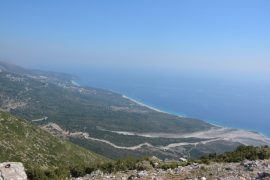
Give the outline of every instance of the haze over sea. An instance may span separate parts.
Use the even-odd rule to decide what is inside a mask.
[[[125,95],[143,103],[164,111],[178,115],[201,119],[211,123],[227,127],[240,128],[259,132],[270,137],[270,100],[270,85],[269,81],[264,81],[242,80],[234,78],[230,78],[214,77],[182,73],[169,75],[152,72],[135,72],[129,71],[97,70],[91,70],[87,71],[73,72],[81,77],[79,82],[84,85],[108,89]]]

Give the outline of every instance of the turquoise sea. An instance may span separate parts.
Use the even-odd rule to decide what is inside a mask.
[[[211,76],[204,76],[183,74],[173,75],[160,74],[147,72],[137,72],[90,70],[92,71],[85,71],[75,72],[80,78],[79,82],[84,85],[108,89],[128,96],[143,103],[164,111],[178,115],[201,119],[211,123],[223,126],[243,129],[260,132],[270,137],[270,82],[265,80],[258,80],[215,77]]]

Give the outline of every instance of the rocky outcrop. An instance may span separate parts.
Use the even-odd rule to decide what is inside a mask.
[[[27,177],[23,164],[18,162],[5,162],[0,164],[0,180],[27,180]]]
[[[117,172],[109,174],[103,172],[99,170],[93,172],[83,177],[76,179],[85,180],[95,179],[100,180],[129,180],[133,179],[150,180],[166,180],[170,179],[175,180],[181,179],[212,180],[270,180],[270,160],[262,160],[250,161],[246,160],[240,163],[214,163],[206,164],[192,163],[186,166],[179,166],[173,169],[168,169],[166,170],[158,168],[153,168],[146,170],[133,170],[121,172]]]

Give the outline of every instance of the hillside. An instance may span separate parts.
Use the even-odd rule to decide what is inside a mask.
[[[146,170],[131,170],[123,172],[104,173],[100,171],[95,171],[79,179],[85,180],[94,179],[108,179],[106,180],[112,179],[116,180],[121,179],[126,180],[131,179],[150,180],[148,179],[167,180],[188,180],[192,179],[205,180],[241,180],[270,180],[270,172],[269,168],[270,164],[270,160],[258,160],[256,161],[246,161],[234,163],[215,163],[205,164],[191,163],[190,165],[184,166],[179,165],[179,166],[174,168],[170,168],[166,170],[157,168],[150,168]]]
[[[259,179],[270,179],[270,149],[266,146],[261,147],[245,146],[239,146],[234,152],[228,152],[219,155],[213,154],[204,157],[199,160],[193,161],[187,160],[183,158],[179,160],[167,161],[169,160],[163,161],[155,157],[139,159],[133,159],[119,160],[98,170],[91,172],[91,174],[81,172],[81,175],[85,176],[81,179],[137,179],[155,179],[162,180],[173,179],[177,180],[182,179],[202,179],[200,180],[209,179],[229,180]]]
[[[113,131],[155,132],[179,132],[183,133],[209,129],[214,126],[202,121],[188,118],[184,118],[160,112],[141,106],[117,93],[101,89],[75,86],[70,82],[64,81],[60,79],[55,80],[49,72],[47,76],[36,74],[34,76],[32,70],[28,73],[20,73],[7,71],[3,71],[0,75],[0,86],[2,87],[0,91],[1,104],[0,105],[3,109],[30,120],[38,119],[44,117],[48,117],[48,121],[52,121],[63,126],[68,130],[76,130],[89,129],[99,127]]]
[[[95,88],[79,86],[73,83],[72,78],[61,79],[62,74],[53,73],[49,72],[35,71],[24,69],[20,71],[13,69],[19,69],[2,64],[0,67],[0,110],[9,112],[14,115],[24,118],[41,127],[54,135],[73,142],[97,153],[115,159],[128,156],[149,156],[154,155],[163,159],[167,158],[174,159],[181,157],[196,158],[209,153],[220,153],[233,150],[238,146],[242,144],[249,145],[261,145],[270,144],[270,140],[262,135],[257,133],[242,130],[218,127],[210,124],[201,120],[177,116],[155,110],[137,103],[120,94],[106,90]]]
[[[22,162],[29,169],[35,168],[46,169],[65,167],[85,166],[89,166],[95,164],[101,163],[107,161],[107,159],[103,157],[71,143],[66,141],[61,140],[55,137],[43,130],[35,126],[24,120],[15,117],[7,113],[0,112],[0,162],[13,161],[18,162]]]

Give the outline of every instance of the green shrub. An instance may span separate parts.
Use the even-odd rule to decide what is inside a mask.
[[[204,163],[212,161],[219,162],[239,162],[245,160],[245,159],[250,160],[254,160],[261,159],[261,160],[270,158],[270,148],[267,146],[260,147],[248,146],[239,146],[235,151],[231,152],[227,152],[223,154],[219,155],[215,154],[210,154],[206,156],[201,157],[200,160]]]
[[[50,168],[46,169],[38,168],[31,168],[26,170],[27,176],[29,180],[43,180],[60,179],[58,180],[65,179],[69,176],[69,172],[67,168]]]
[[[120,171],[137,170],[144,170],[153,166],[150,163],[148,158],[143,158],[127,157],[129,158],[120,159],[114,162],[109,162],[101,164],[96,168],[99,169],[103,171],[108,173]]]
[[[86,174],[85,170],[86,168],[79,166],[74,167],[70,168],[70,175],[73,177],[81,177],[85,175]]]
[[[177,167],[182,165],[182,163],[174,161],[173,162],[165,163],[160,166],[161,168],[165,170],[169,169],[173,169],[177,168]]]
[[[114,169],[116,168],[114,164],[111,162],[107,163],[106,163],[99,166],[99,170],[100,169],[105,172],[110,173],[111,173],[116,170]]]
[[[89,166],[85,168],[85,172],[86,174],[90,174],[94,171],[97,170],[97,166]]]

